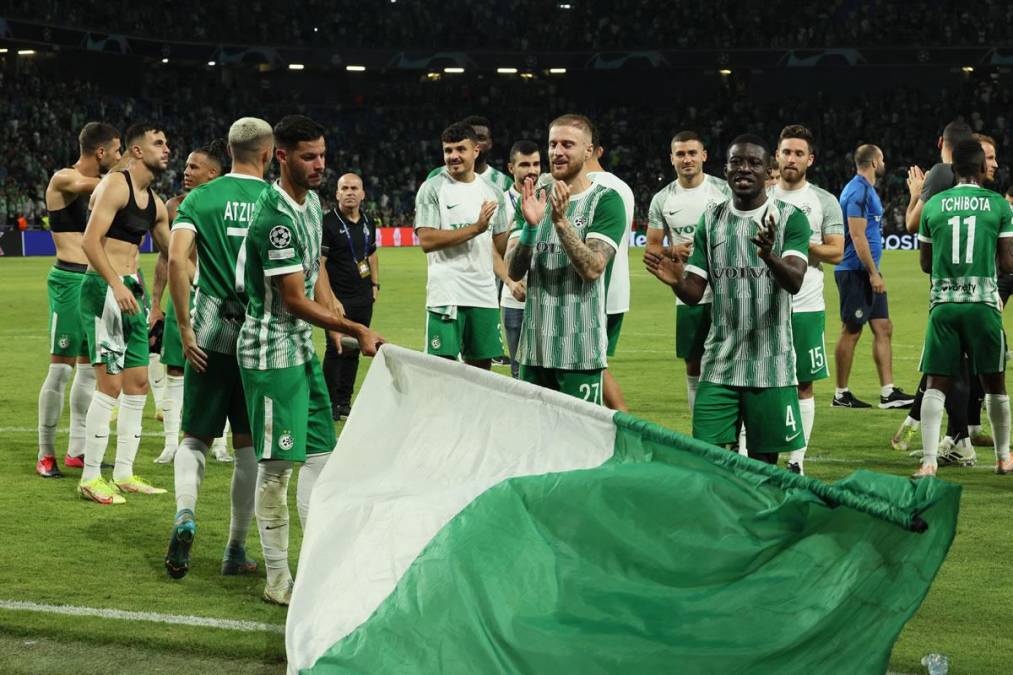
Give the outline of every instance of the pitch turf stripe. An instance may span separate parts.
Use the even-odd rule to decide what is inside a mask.
[[[112,619],[205,627],[245,632],[263,632],[283,634],[285,626],[242,620],[219,619],[203,617],[120,610],[60,605],[53,605],[22,601],[0,600],[0,610],[29,611],[34,612],[75,616],[85,616]]]

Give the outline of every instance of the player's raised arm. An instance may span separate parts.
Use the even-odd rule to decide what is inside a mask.
[[[127,205],[130,191],[125,178],[121,175],[114,174],[99,185],[94,194],[94,206],[84,234],[82,248],[92,268],[99,274],[113,290],[114,298],[120,310],[130,314],[138,313],[140,308],[131,290],[127,288],[122,279],[113,268],[103,247],[103,241],[111,226],[116,213]]]
[[[750,240],[758,249],[758,255],[771,271],[778,285],[793,295],[800,290],[807,266],[810,229],[806,218],[799,210],[793,210],[786,223],[782,255],[777,255],[771,251],[775,242],[776,220],[774,212],[768,213],[766,220],[758,229],[757,234]]]
[[[525,278],[530,268],[533,247],[537,237],[539,227],[544,215],[548,200],[547,194],[536,195],[535,180],[525,180],[522,186],[522,194],[520,210],[520,217],[516,220],[521,226],[520,238],[512,242],[507,254],[508,275],[512,281],[519,281]]]

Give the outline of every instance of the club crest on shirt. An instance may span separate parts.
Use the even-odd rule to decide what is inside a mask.
[[[579,215],[574,217],[573,222],[575,227],[584,227],[586,223],[585,217]]]
[[[287,227],[280,225],[272,228],[269,233],[269,240],[272,246],[276,248],[284,248],[291,242],[291,233]]]
[[[441,346],[441,341],[439,337],[434,337],[431,341],[431,345],[433,349],[439,349]]]
[[[286,432],[279,437],[278,444],[279,448],[286,451],[291,450],[294,446],[294,441],[293,437],[290,433]]]

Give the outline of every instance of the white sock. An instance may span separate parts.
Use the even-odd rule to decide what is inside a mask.
[[[38,459],[40,460],[45,456],[55,456],[55,439],[57,427],[62,413],[66,385],[72,375],[73,367],[63,363],[51,363],[39,393],[38,406]]]
[[[231,487],[231,517],[229,537],[229,546],[236,546],[245,547],[245,543],[254,512],[258,475],[258,464],[253,446],[240,447],[234,450],[234,468]]]
[[[204,476],[207,447],[200,439],[187,436],[179,445],[174,460],[174,480],[177,511],[187,509],[195,513],[199,488]]]
[[[165,438],[164,450],[173,450],[178,447],[181,421],[183,398],[183,376],[166,375],[166,385],[162,402],[163,419]]]
[[[1011,415],[1008,395],[985,394],[985,404],[987,415],[991,425],[997,458],[1002,461],[1008,460],[1010,453],[1010,439]]]
[[[700,376],[693,376],[687,375],[686,378],[689,410],[692,415],[695,404],[696,393],[699,386]]]
[[[156,409],[160,409],[165,396],[166,379],[166,369],[162,364],[158,353],[149,353],[148,371],[149,387],[153,398]]]
[[[882,385],[881,390],[881,397],[888,397],[894,392],[894,387],[893,383]]]
[[[116,458],[113,473],[113,480],[125,480],[133,476],[133,465],[140,442],[144,409],[147,399],[147,395],[122,395],[120,411],[117,422],[117,435]]]
[[[972,425],[968,424],[968,432],[969,436],[973,436],[981,431],[982,425]]]
[[[926,389],[923,395],[921,411],[921,433],[923,448],[923,464],[936,465],[937,463],[939,438],[945,406],[945,395],[938,389]]]
[[[99,477],[101,473],[101,465],[107,448],[112,412],[117,399],[96,390],[90,403],[86,418],[86,434],[84,467],[82,472],[81,481],[86,482]]]
[[[74,457],[82,456],[85,448],[86,430],[86,419],[91,400],[94,394],[97,380],[94,367],[88,364],[78,364],[70,394],[70,429],[68,450],[67,454]]]
[[[842,396],[849,391],[849,387],[836,387],[835,390],[835,397],[840,397]]]
[[[304,531],[306,527],[311,496],[314,485],[332,453],[327,453],[307,455],[306,461],[300,469],[297,488],[297,509],[299,514],[301,525]]]
[[[257,489],[255,500],[255,510],[265,563],[268,587],[277,587],[292,579],[288,561],[289,527],[289,516],[287,495],[289,482],[292,471],[292,462],[280,460],[265,460],[258,465]]]
[[[743,456],[748,456],[747,441],[746,429],[744,423],[740,428],[738,438],[738,453]]]
[[[809,444],[814,423],[815,413],[815,398],[799,399],[799,406],[803,429],[803,432],[806,445],[802,448],[789,453],[789,463],[796,463],[802,466],[806,451]]]

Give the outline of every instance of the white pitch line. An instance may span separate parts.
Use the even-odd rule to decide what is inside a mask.
[[[38,428],[36,427],[0,427],[0,433],[38,433]],[[164,437],[164,432],[146,432],[142,433],[142,437]],[[57,433],[65,433],[69,432],[69,428],[62,427],[56,430]],[[112,431],[115,432],[115,423],[112,424]],[[161,423],[153,420],[153,424],[160,425]]]
[[[280,625],[241,620],[219,619],[203,617],[110,609],[44,604],[22,601],[0,600],[0,609],[77,616],[86,616],[113,619],[206,627],[245,632],[263,632],[283,634],[285,626]]]

